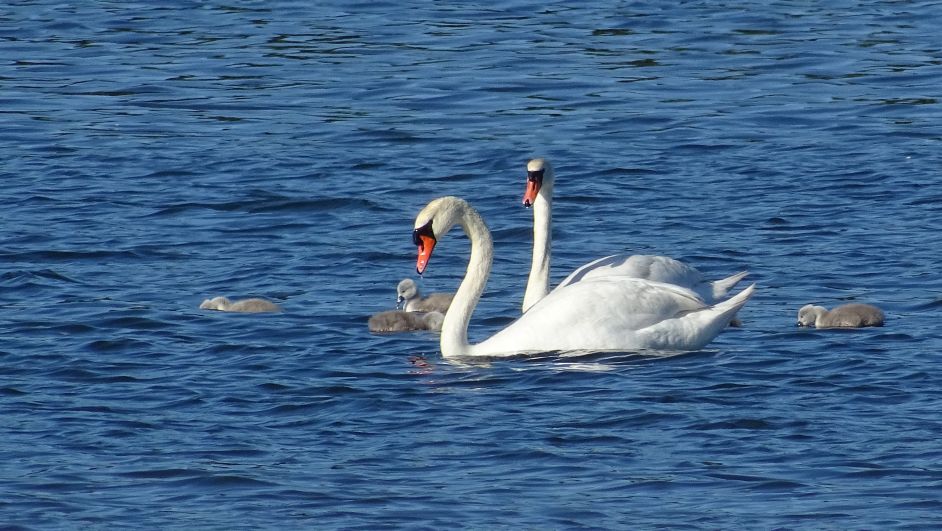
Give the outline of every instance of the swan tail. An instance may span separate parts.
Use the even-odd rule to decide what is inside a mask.
[[[711,306],[707,306],[681,315],[677,318],[662,321],[670,326],[665,327],[653,326],[648,329],[649,334],[646,340],[650,348],[669,350],[696,350],[704,347],[725,329],[736,316],[737,312],[743,307],[755,291],[755,284],[752,284],[731,298]]]
[[[719,300],[726,297],[730,290],[746,277],[750,273],[747,271],[742,271],[740,272],[725,278],[712,282],[713,296],[714,300]]]
[[[711,320],[714,326],[718,327],[718,331],[731,325],[731,323],[736,322],[736,326],[742,326],[737,317],[738,311],[742,308],[755,292],[755,284],[753,283],[733,297],[712,306],[710,312],[713,316]]]
[[[698,313],[707,316],[708,322],[702,330],[703,336],[701,336],[702,344],[696,348],[700,348],[710,341],[724,329],[728,327],[732,321],[736,320],[738,311],[746,304],[755,291],[755,284],[751,284],[733,297],[712,306]]]

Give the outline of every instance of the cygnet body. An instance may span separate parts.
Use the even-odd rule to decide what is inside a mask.
[[[204,300],[200,305],[200,309],[216,310],[230,312],[255,313],[276,312],[280,312],[281,308],[278,305],[266,300],[258,298],[253,298],[236,301],[232,301],[226,297],[214,297],[216,298]]]
[[[798,313],[798,326],[813,326],[817,328],[853,328],[879,326],[884,326],[884,313],[878,308],[869,304],[852,303],[839,306],[829,311],[825,307],[808,304],[802,307]]]
[[[434,311],[435,312],[422,313],[398,310],[391,310],[378,313],[370,317],[368,324],[370,332],[400,332],[420,330],[440,331],[445,316],[440,312]]]
[[[433,293],[428,296],[423,298],[416,283],[411,279],[403,279],[398,285],[397,290],[397,303],[405,310],[411,312],[435,312],[446,313],[454,296],[452,293]]]

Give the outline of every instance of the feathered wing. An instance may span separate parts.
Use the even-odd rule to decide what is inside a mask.
[[[481,343],[469,345],[468,330],[472,314],[483,293],[493,262],[493,243],[489,230],[478,212],[465,201],[455,197],[443,197],[432,201],[417,215],[412,238],[418,247],[417,272],[425,271],[438,238],[443,237],[454,225],[460,225],[471,242],[471,251],[466,272],[442,325],[441,348],[443,356],[450,358],[510,356],[537,352],[590,350],[609,351],[650,349],[683,351],[702,348],[724,328],[754,292],[754,284],[732,298],[708,307],[697,294],[679,286],[619,275],[603,275],[582,279],[558,289],[544,297],[517,320]]]
[[[712,303],[724,299],[732,287],[746,276],[746,271],[714,282],[706,280],[700,271],[684,263],[665,256],[632,255],[621,254],[600,258],[577,269],[560,284],[557,289],[592,278],[611,275],[631,277],[679,285],[694,290],[705,302]],[[524,205],[533,206],[533,255],[522,307],[527,311],[550,292],[549,276],[552,241],[552,209],[555,174],[549,161],[544,158],[535,158],[527,163],[527,184],[524,196]]]
[[[713,282],[706,280],[701,272],[695,268],[677,260],[665,256],[620,254],[607,256],[588,263],[578,268],[559,284],[558,289],[588,279],[606,276],[624,276],[677,285],[688,288],[696,293],[706,302],[714,302],[724,298],[735,285],[748,275],[747,270]]]
[[[444,316],[439,312],[420,313],[401,310],[389,310],[372,315],[368,321],[368,327],[371,332],[400,332],[424,330],[429,330],[436,331],[440,330]]]
[[[713,300],[719,300],[726,297],[733,288],[749,274],[748,271],[742,271],[728,277],[718,280],[712,282]]]
[[[415,302],[413,311],[419,311],[430,312],[435,311],[443,313],[446,313],[453,299],[454,295],[453,293],[433,293]]]
[[[476,355],[495,355],[533,351],[574,350],[628,350],[645,349],[688,350],[702,347],[724,328],[751,294],[751,286],[730,303],[709,307],[692,291],[678,286],[623,276],[600,276],[586,279],[563,288],[557,288],[516,321],[484,342],[473,347]]]

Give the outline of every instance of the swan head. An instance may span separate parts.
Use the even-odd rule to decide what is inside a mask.
[[[403,305],[408,300],[418,297],[418,287],[412,279],[407,278],[402,280],[397,287],[397,308]]]
[[[219,310],[223,310],[230,305],[230,300],[224,296],[220,296],[212,299],[206,299],[201,303],[199,307],[200,309]]]
[[[413,233],[413,241],[418,249],[418,253],[416,269],[419,275],[424,273],[438,238],[442,237],[458,222],[468,206],[464,200],[451,196],[446,196],[431,201],[416,217]]]
[[[529,161],[527,165],[527,180],[525,194],[523,200],[523,206],[528,207],[533,205],[541,189],[546,185],[551,184],[554,177],[552,168],[550,164],[546,159],[541,158],[537,158]]]
[[[818,315],[824,314],[827,310],[823,307],[810,304],[801,307],[798,313],[798,326],[814,326]]]

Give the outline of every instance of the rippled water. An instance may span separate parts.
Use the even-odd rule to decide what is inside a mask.
[[[939,323],[942,196],[939,191],[942,4],[928,2],[596,3],[577,5],[506,1],[474,7],[423,3],[155,2],[8,2],[0,8],[0,110],[1,183],[0,356],[0,523],[13,528],[474,528],[873,529],[942,527]],[[414,273],[413,216],[433,196],[461,195],[479,208],[496,235],[495,271],[472,325],[472,339],[484,339],[518,314],[530,253],[530,212],[520,207],[526,159],[547,155],[556,165],[554,280],[592,258],[621,251],[672,255],[718,278],[747,267],[760,290],[740,315],[745,327],[726,331],[703,351],[667,358],[622,354],[533,358],[465,368],[443,361],[433,334],[370,335],[366,317],[393,306],[395,283]],[[886,328],[854,331],[798,330],[793,322],[801,304],[878,303],[889,315]],[[468,240],[449,236],[423,282],[427,291],[453,290],[463,272]],[[282,315],[242,315],[199,311],[202,298],[220,295],[267,297],[285,306]]]

